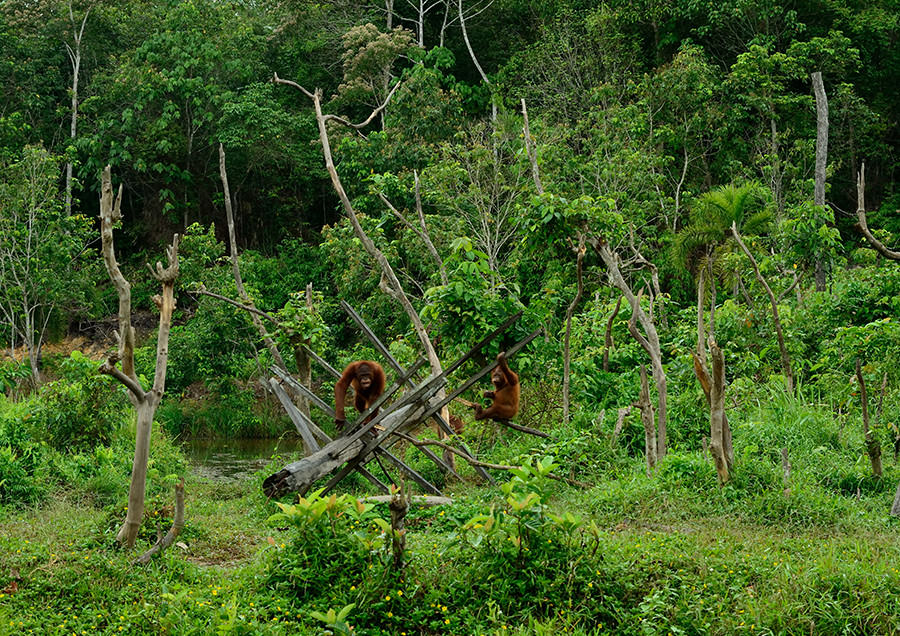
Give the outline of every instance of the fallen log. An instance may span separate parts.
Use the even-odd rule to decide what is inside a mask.
[[[262,486],[264,494],[268,497],[276,497],[292,492],[305,493],[315,481],[347,463],[359,457],[366,449],[366,439],[359,433],[338,438],[327,444],[317,451],[306,457],[287,465],[281,470],[265,479]],[[385,415],[381,423],[386,429],[400,429],[416,424],[416,415],[421,415],[423,409],[414,405],[405,405]]]

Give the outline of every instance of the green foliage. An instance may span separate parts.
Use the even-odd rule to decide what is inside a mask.
[[[322,304],[324,297],[321,292],[313,292],[313,296],[307,301],[306,292],[292,292],[288,301],[278,313],[279,326],[281,331],[290,343],[301,342],[308,342],[310,347],[314,350],[320,350],[329,335],[329,330],[317,308]]]
[[[33,370],[37,371],[37,360],[50,317],[56,308],[72,310],[85,299],[88,277],[94,270],[88,263],[86,247],[92,222],[82,215],[67,215],[58,182],[60,159],[39,146],[27,146],[16,161],[0,165],[0,313],[16,341],[25,345]]]
[[[403,55],[408,54],[413,45],[413,33],[398,27],[389,33],[382,33],[372,23],[350,28],[343,36],[344,52],[342,56],[343,66],[343,81],[338,90],[344,100],[365,99],[379,105],[384,101],[389,91],[392,68],[396,60]]]
[[[15,361],[3,361],[0,365],[0,393],[7,394],[12,391],[31,376],[30,370],[26,364],[19,363]]]
[[[44,466],[43,451],[39,445],[27,444],[23,447],[5,444],[0,440],[0,504],[22,506],[30,505],[39,502],[47,496],[47,487],[40,479],[40,472]],[[6,431],[1,431],[0,439],[5,436]]]
[[[123,413],[127,403],[118,384],[111,377],[99,374],[97,370],[99,365],[76,351],[58,365],[62,379],[42,385],[27,419],[28,426],[34,439],[44,441],[57,450],[74,450],[92,448],[97,445],[108,445],[116,431],[124,424]]]
[[[374,513],[372,504],[365,504],[350,495],[323,497],[320,489],[305,497],[300,497],[297,504],[277,504],[281,511],[270,516],[269,524],[290,527],[292,534],[289,545],[283,545],[268,568],[267,585],[273,589],[311,602],[315,606],[328,601],[328,590],[336,580],[360,580],[377,561],[384,542],[384,533],[390,533],[390,525]]]

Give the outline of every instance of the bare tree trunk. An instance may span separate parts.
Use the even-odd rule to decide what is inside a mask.
[[[895,497],[890,511],[890,516],[900,516],[900,483],[898,483],[897,489],[895,493]]]
[[[105,361],[98,370],[115,378],[129,390],[129,397],[137,412],[137,427],[134,457],[126,518],[117,535],[117,540],[130,549],[134,544],[143,515],[150,442],[153,417],[164,392],[168,354],[168,343],[172,315],[175,306],[174,286],[178,273],[178,234],[174,235],[171,247],[167,248],[168,267],[164,268],[158,261],[155,268],[150,268],[152,276],[162,284],[162,294],[153,298],[160,313],[157,341],[156,367],[151,391],[144,391],[134,371],[134,331],[130,320],[131,312],[130,285],[121,273],[115,258],[113,239],[113,225],[121,216],[121,185],[117,198],[112,199],[111,170],[109,166],[103,170],[100,207],[102,251],[107,271],[119,295],[119,310],[118,353]],[[121,361],[121,369],[115,365]]]
[[[724,380],[724,356],[714,339],[710,337],[708,341],[712,366],[712,380],[710,389],[710,451],[715,463],[720,486],[726,483],[729,479],[729,466],[727,458],[725,435]]]
[[[715,314],[717,299],[717,289],[712,260],[708,258],[707,263],[707,278],[709,285],[709,319],[708,326],[709,336],[715,337]]]
[[[867,221],[865,209],[865,164],[863,163],[858,174],[857,187],[857,215],[858,219],[856,227],[872,247],[874,249],[885,258],[892,260],[900,260],[900,252],[891,250],[882,243],[872,234],[867,225]]]
[[[394,0],[385,0],[386,20],[386,32],[390,32],[393,28],[394,6]]]
[[[625,419],[631,412],[634,406],[628,405],[630,406],[619,408],[617,411],[617,417],[611,439],[611,446],[614,446],[623,429]]]
[[[650,399],[647,375],[645,365],[640,365],[640,389],[639,400],[637,404],[641,413],[641,419],[645,433],[645,455],[648,475],[652,473],[657,463],[656,444],[657,433],[654,421],[653,405]]]
[[[464,42],[472,60],[480,76],[484,82],[489,87],[491,94],[492,123],[497,121],[497,105],[494,94],[493,87],[490,81],[479,63],[469,40],[466,27],[466,17],[463,10],[463,0],[458,0],[458,16],[463,37]]]
[[[73,46],[65,43],[66,51],[69,58],[73,73],[73,77],[71,89],[71,111],[70,134],[70,144],[74,144],[77,132],[78,109],[79,101],[78,93],[80,72],[81,54],[81,45],[86,25],[91,10],[90,6],[86,11],[81,22],[80,28],[76,28],[75,20],[73,11],[72,0],[68,4],[69,18],[73,33]],[[66,165],[65,207],[67,216],[72,214],[73,164],[70,159]]]
[[[539,168],[536,156],[536,153],[531,136],[525,98],[521,100],[523,118],[524,136],[527,153],[531,167],[536,190],[539,195],[544,193],[543,187],[541,182]]]
[[[701,268],[699,273],[698,282],[697,321],[697,343],[696,354],[703,367],[706,367],[706,357],[704,307],[705,296],[706,292],[705,277],[705,268]]]
[[[791,466],[788,455],[788,450],[786,447],[781,449],[782,466],[783,476],[783,492],[785,496],[790,495],[790,480]]]
[[[445,286],[449,284],[449,280],[444,263],[440,255],[432,241],[429,234],[422,207],[419,186],[419,178],[416,170],[415,175],[415,198],[420,227],[417,227],[405,218],[387,198],[383,193],[379,192],[378,196],[396,218],[401,221],[404,225],[414,232],[423,243],[437,265],[442,284]]]
[[[764,288],[769,298],[780,352],[782,365],[786,378],[788,391],[792,393],[794,389],[794,381],[792,373],[790,357],[785,345],[782,328],[778,312],[776,299],[770,287],[761,273],[754,257],[742,240],[738,231],[735,222],[732,225],[732,233],[742,250],[749,259],[753,268],[757,278]]]
[[[404,565],[404,557],[406,542],[405,518],[409,509],[409,498],[404,492],[403,484],[401,483],[399,490],[392,496],[389,503],[389,507],[391,519],[391,536],[390,541],[393,557],[393,568],[398,571],[403,569]]]
[[[817,115],[817,130],[814,195],[814,203],[818,206],[825,206],[825,197],[827,153],[829,125],[828,114],[828,103],[820,71],[811,74],[812,83],[815,95]],[[816,291],[824,292],[826,288],[826,278],[825,269],[821,257],[817,257],[815,265],[815,283]]]
[[[576,256],[576,267],[577,291],[575,296],[567,309],[566,316],[566,326],[564,338],[564,349],[563,392],[563,420],[566,425],[569,421],[569,410],[570,360],[570,347],[571,325],[572,318],[576,307],[580,303],[583,293],[582,263],[585,252],[584,236],[579,231],[579,240],[577,248],[575,248]]]
[[[859,385],[863,425],[863,429],[866,448],[872,467],[873,475],[878,478],[881,478],[883,473],[881,457],[881,446],[871,433],[870,427],[868,407],[868,398],[866,386],[862,372],[861,363],[860,359],[857,357],[855,365],[855,371],[857,380]]]
[[[771,151],[773,159],[771,183],[773,195],[776,204],[776,208],[779,218],[783,215],[784,211],[783,177],[782,172],[779,153],[779,147],[776,121],[773,115],[770,119],[770,129]]]
[[[233,213],[226,168],[225,153],[223,145],[219,143],[219,158],[220,176],[223,186],[223,190],[229,236],[230,254],[234,279],[239,296],[244,304],[255,308],[255,304],[246,292],[240,272]],[[288,369],[275,343],[269,336],[259,316],[252,312],[249,312],[252,321],[261,338],[278,366],[283,369]]]
[[[611,283],[623,293],[632,310],[632,317],[629,323],[629,331],[651,358],[651,368],[657,390],[658,406],[657,425],[657,458],[661,461],[667,453],[666,423],[667,411],[666,407],[667,391],[665,372],[662,365],[661,349],[657,332],[654,324],[643,310],[639,301],[622,275],[619,266],[619,258],[604,239],[594,238],[591,243],[606,265]],[[636,321],[640,322],[646,334],[645,338],[636,328]]]
[[[606,324],[604,343],[603,364],[603,372],[609,372],[609,354],[613,346],[612,328],[615,319],[620,310],[623,297],[619,296],[613,311]]]
[[[311,339],[305,339],[304,346],[298,347],[294,347],[295,357],[295,362],[297,366],[298,379],[301,384],[307,388],[311,388],[311,376],[312,372],[311,359],[306,349],[311,345]],[[309,399],[305,396],[301,395],[296,398],[297,407],[306,418],[310,418],[310,410]],[[305,292],[305,296],[307,310],[311,315],[313,311],[313,292],[312,283],[308,282]],[[311,452],[315,449],[307,449]]]

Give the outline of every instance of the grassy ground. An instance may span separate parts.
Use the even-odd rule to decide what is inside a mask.
[[[187,490],[187,527],[181,538],[187,548],[174,547],[145,567],[130,564],[135,555],[116,548],[113,535],[123,511],[59,494],[38,509],[0,510],[0,633],[31,634],[212,634],[319,634],[326,626],[310,613],[354,604],[346,620],[358,633],[409,634],[697,633],[726,634],[892,633],[900,630],[900,546],[896,522],[887,516],[893,489],[883,488],[850,496],[799,485],[793,491],[701,490],[665,477],[674,470],[665,466],[653,480],[644,476],[638,459],[624,462],[613,480],[597,475],[594,488],[580,489],[553,482],[543,496],[547,507],[530,533],[516,534],[509,515],[504,531],[475,540],[478,533],[463,526],[471,517],[510,507],[505,494],[495,487],[450,483],[454,505],[413,510],[408,519],[408,565],[402,574],[391,572],[379,541],[348,566],[324,581],[303,578],[304,541],[313,541],[309,533],[274,527],[265,520],[278,509],[260,495],[259,482],[229,485],[191,480]],[[576,529],[565,533],[545,515],[567,511],[580,515]],[[332,535],[338,550],[357,544],[351,532]],[[155,535],[152,513],[142,536],[145,548]],[[706,465],[699,456],[685,456],[671,463],[688,462],[694,467]],[[526,550],[517,549],[513,536],[527,536]],[[820,510],[792,518],[785,510]]]

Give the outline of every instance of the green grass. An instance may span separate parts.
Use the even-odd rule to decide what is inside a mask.
[[[127,483],[118,459],[128,448],[59,457],[67,475],[39,506],[0,509],[0,634],[323,634],[327,624],[312,615],[350,607],[345,619],[360,634],[773,634],[896,633],[900,628],[900,521],[888,516],[900,469],[887,457],[883,481],[871,478],[859,431],[831,419],[822,407],[802,401],[773,398],[733,416],[737,461],[731,484],[719,489],[712,464],[697,450],[674,448],[652,476],[647,476],[642,457],[623,446],[611,447],[604,431],[575,425],[555,430],[548,441],[475,429],[468,431],[470,446],[493,461],[519,464],[553,453],[560,465],[556,472],[592,485],[586,489],[530,476],[509,490],[474,483],[472,470],[459,462],[468,481],[446,483],[453,505],[412,510],[407,519],[407,567],[393,572],[381,538],[337,518],[310,529],[266,522],[279,509],[261,495],[261,478],[283,465],[280,458],[248,484],[215,484],[188,476],[183,547],[173,547],[144,567],[131,564],[136,554],[118,549],[113,536],[122,519]],[[138,546],[142,552],[155,540],[157,520],[167,528],[171,490],[162,474],[156,476]],[[157,436],[155,458],[163,472],[184,469],[163,436]],[[102,496],[97,495],[91,457],[110,465]],[[779,449],[788,446],[793,467],[787,490],[782,480]],[[361,480],[347,479],[341,491],[363,496],[370,488]],[[520,512],[514,506],[530,491],[540,495]],[[373,514],[388,519],[387,506],[378,506]],[[490,516],[497,523],[490,532],[483,527]],[[330,571],[321,558],[337,560]],[[564,512],[576,514],[565,527]]]

